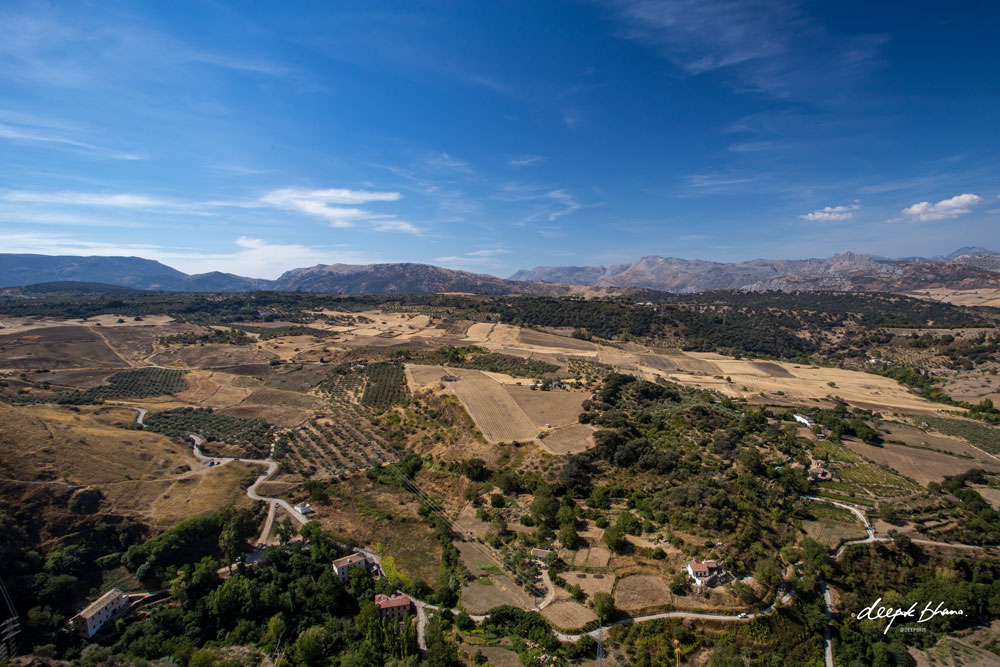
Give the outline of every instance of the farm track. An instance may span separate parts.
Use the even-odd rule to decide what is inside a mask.
[[[96,329],[96,327],[86,327],[103,341],[105,345],[109,348],[109,350],[125,363],[129,368],[134,368],[135,364],[124,357],[108,340],[104,334]]]

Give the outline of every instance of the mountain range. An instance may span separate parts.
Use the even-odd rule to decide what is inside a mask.
[[[607,287],[634,287],[683,293],[722,289],[763,290],[767,289],[899,291],[937,287],[964,289],[983,287],[997,287],[1000,276],[1000,254],[978,247],[965,247],[945,256],[890,259],[849,252],[837,254],[827,258],[788,260],[757,259],[734,263],[727,263],[654,256],[644,257],[631,264],[605,266],[545,266],[519,271],[511,276],[512,280],[579,284]]]
[[[349,294],[424,294],[442,292],[463,292],[494,295],[507,294],[559,296],[613,294],[637,288],[683,293],[722,289],[761,290],[850,290],[900,292],[932,288],[971,289],[1000,287],[1000,254],[978,247],[965,247],[947,255],[893,259],[848,252],[825,258],[790,260],[757,259],[734,263],[652,256],[644,257],[633,263],[609,266],[545,266],[517,272],[507,279],[418,263],[395,263],[360,265],[334,264],[292,269],[273,281],[219,272],[187,274],[156,261],[137,257],[97,257],[0,254],[0,288],[64,281],[98,283],[147,290],[195,292],[237,292],[258,290],[301,291]]]

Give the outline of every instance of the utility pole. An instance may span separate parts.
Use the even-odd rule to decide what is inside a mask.
[[[16,611],[2,579],[0,579],[0,593],[9,611],[10,617],[0,623],[0,662],[6,662],[8,659],[16,654],[16,649],[15,636],[20,632],[20,628]]]

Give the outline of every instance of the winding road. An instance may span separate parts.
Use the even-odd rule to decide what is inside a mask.
[[[228,457],[213,457],[204,455],[200,448],[205,442],[204,438],[197,434],[192,433],[188,435],[193,442],[193,454],[200,463],[207,464],[214,461],[216,465],[223,465],[237,460],[247,463],[265,466],[266,470],[247,488],[246,495],[252,500],[264,502],[269,504],[269,512],[260,536],[257,543],[263,544],[269,534],[278,505],[285,510],[292,518],[302,525],[308,523],[309,519],[296,510],[284,499],[262,496],[257,491],[259,485],[271,477],[278,469],[278,463],[271,458],[263,459],[251,459]],[[144,426],[144,419],[148,412],[146,408],[135,406],[120,406],[137,412],[136,424]]]
[[[252,459],[228,457],[213,457],[204,455],[199,447],[206,441],[201,436],[192,433],[188,435],[193,442],[193,454],[202,463],[216,462],[216,465],[224,465],[236,461],[265,466],[266,470],[246,489],[246,495],[253,500],[265,502],[275,506],[279,506],[286,510],[292,518],[302,525],[308,523],[309,519],[297,511],[284,499],[261,496],[256,492],[260,484],[272,476],[278,469],[278,463],[272,459]]]

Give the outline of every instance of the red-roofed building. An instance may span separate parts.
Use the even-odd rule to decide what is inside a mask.
[[[377,594],[374,600],[383,618],[402,618],[411,612],[412,608],[412,601],[407,595],[401,594],[394,595],[390,597],[382,594]]]
[[[723,572],[722,563],[714,560],[708,560],[704,561],[696,560],[691,560],[686,567],[687,571],[691,577],[699,586],[708,584],[711,585],[715,578]]]

